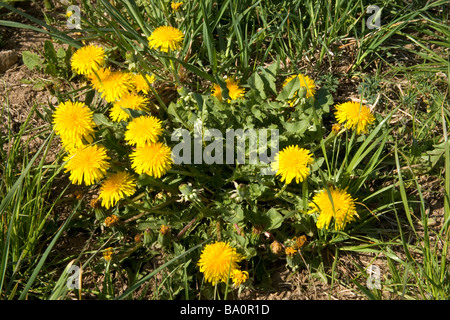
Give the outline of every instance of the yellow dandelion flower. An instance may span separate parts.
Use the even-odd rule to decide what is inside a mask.
[[[110,111],[110,119],[116,122],[125,121],[129,120],[132,117],[123,109],[129,109],[143,111],[147,110],[146,104],[148,103],[148,99],[134,92],[129,92],[122,95],[119,99],[114,102],[112,107]]]
[[[152,116],[141,116],[133,119],[128,125],[125,134],[125,140],[131,145],[136,145],[137,147],[141,147],[147,144],[155,143],[158,139],[162,132],[162,128],[160,120]]]
[[[72,55],[71,60],[71,65],[72,69],[78,74],[85,75],[90,75],[94,71],[98,70],[104,65],[106,56],[105,52],[103,48],[95,45],[87,45],[79,49]]]
[[[102,202],[102,206],[107,209],[113,206],[120,200],[124,198],[132,195],[136,190],[136,184],[132,176],[128,173],[123,171],[111,175],[104,181],[100,187],[99,200],[100,198]]]
[[[134,150],[130,156],[132,163],[132,167],[136,173],[140,174],[144,173],[155,178],[159,178],[165,174],[171,167],[173,163],[171,156],[171,149],[162,143],[158,142],[157,143],[149,144],[139,147]]]
[[[199,260],[197,264],[200,268],[200,272],[204,273],[206,282],[209,282],[215,285],[220,282],[226,282],[235,269],[239,269],[238,262],[242,261],[245,258],[237,252],[235,248],[231,247],[228,243],[222,242],[214,242],[216,243],[206,245],[202,252]]]
[[[99,92],[103,94],[100,96],[108,102],[113,102],[118,99],[119,99],[133,88],[133,78],[131,74],[127,72],[117,71],[112,71],[108,69],[103,69],[99,72],[93,73],[90,77],[93,88]]]
[[[106,149],[104,147],[96,145],[92,145],[77,149],[63,160],[67,162],[65,166],[65,172],[70,172],[69,178],[73,184],[82,184],[83,182],[87,185],[91,185],[100,180],[104,177],[109,166],[108,162],[109,158],[106,153]]]
[[[142,92],[145,94],[149,94],[150,90],[150,88],[149,84],[152,84],[155,80],[155,75],[152,75],[146,74],[145,77],[141,74],[140,73],[138,74],[134,74],[133,77],[133,81],[134,87],[137,92]]]
[[[238,269],[234,269],[231,273],[231,278],[235,287],[239,287],[239,286],[247,281],[249,277],[249,275],[247,271],[243,271]]]
[[[161,51],[166,52],[181,49],[184,36],[182,32],[178,29],[170,26],[162,26],[157,28],[156,28],[148,39],[149,41],[149,47],[152,48],[158,49]]]
[[[216,97],[219,101],[222,101],[222,93],[221,88],[218,84],[214,84],[212,90],[212,96]]]
[[[288,78],[284,81],[283,86],[284,87],[291,81],[297,77],[298,77],[300,82],[300,86],[306,89],[306,98],[313,97],[315,96],[316,90],[316,86],[314,80],[302,74],[297,74],[299,75],[293,75]],[[294,95],[293,99],[289,102],[292,107],[296,99],[298,93],[297,91]]]
[[[96,70],[90,74],[88,76],[89,81],[90,79],[91,85],[94,89],[101,88],[101,84],[103,80],[107,78],[111,73],[111,70],[108,68],[98,68],[100,69]]]
[[[177,11],[178,11],[181,6],[182,6],[183,2],[172,2],[171,5],[172,10],[176,12]]]
[[[84,140],[89,143],[92,143],[95,124],[93,120],[93,113],[83,102],[76,102],[68,101],[60,104],[56,109],[53,115],[53,123],[56,133],[60,136],[64,148],[69,152],[84,145]]]
[[[227,89],[228,89],[228,93],[229,97],[233,100],[244,97],[245,91],[246,90],[241,87],[239,87],[239,81],[235,81],[235,80],[230,78],[225,80]],[[212,95],[216,97],[219,101],[222,101],[223,97],[222,96],[222,92],[221,88],[218,84],[214,84],[213,88],[212,89]]]
[[[313,162],[312,154],[308,150],[301,148],[297,146],[292,145],[285,148],[281,151],[275,156],[275,161],[271,165],[272,170],[276,172],[276,175],[281,175],[281,181],[285,181],[288,185],[295,178],[297,183],[301,182],[309,176],[310,170],[308,166]]]
[[[358,215],[355,206],[355,201],[349,193],[344,189],[330,187],[329,189],[330,195],[325,188],[317,193],[310,204],[310,209],[307,213],[320,213],[316,224],[319,229],[327,228],[328,229],[332,219],[334,218],[334,222],[335,230],[343,230],[346,224],[355,220]]]
[[[108,249],[107,247],[103,253],[103,256],[106,261],[111,261],[112,259],[113,252],[113,248],[112,247],[108,247]]]
[[[368,107],[357,102],[346,102],[336,106],[336,110],[335,115],[338,122],[343,125],[348,129],[356,130],[357,134],[363,133],[367,133],[367,127],[374,122],[375,118]]]

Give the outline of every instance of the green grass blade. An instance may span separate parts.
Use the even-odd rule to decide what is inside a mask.
[[[115,300],[121,300],[125,298],[131,294],[143,284],[150,279],[160,272],[162,270],[169,266],[179,259],[182,258],[187,255],[194,251],[203,246],[204,242],[199,244],[187,250],[181,254],[175,257],[152,272],[144,277],[140,280],[137,282],[126,291],[118,297],[115,298]]]
[[[53,238],[51,242],[46,249],[35,268],[19,298],[20,301],[26,299],[29,290],[36,279],[38,274],[43,266],[48,256],[58,240],[69,224],[72,218],[77,212],[79,207],[80,207],[81,201],[79,201],[71,213],[60,228]]]

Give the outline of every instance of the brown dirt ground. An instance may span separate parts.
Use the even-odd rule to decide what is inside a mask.
[[[238,299],[275,300],[361,300],[366,298],[361,291],[348,280],[361,273],[356,266],[366,268],[372,263],[380,266],[382,276],[390,277],[385,258],[381,254],[377,257],[372,254],[350,252],[345,254],[341,253],[336,270],[336,277],[339,281],[333,284],[323,282],[313,277],[307,269],[302,269],[297,272],[293,273],[284,265],[280,265],[272,278],[273,290],[261,291],[255,289],[242,292]],[[0,74],[0,102],[3,106],[8,98],[10,107],[8,111],[13,127],[16,131],[24,121],[33,104],[42,105],[54,104],[55,100],[47,89],[33,90],[33,84],[25,84],[22,80],[28,80],[47,76],[35,71],[31,71],[23,64],[20,54],[24,51],[40,52],[43,47],[43,42],[50,38],[40,33],[28,30],[0,27],[4,42],[1,51],[11,50],[18,57],[17,62],[8,68],[5,73]],[[428,190],[427,196],[429,200],[432,215],[436,221],[436,229],[442,224],[442,199],[439,195],[441,190],[438,182],[423,178],[421,182],[425,190]],[[62,238],[58,248],[59,253],[76,254],[83,250],[92,249],[90,236],[80,232],[74,236]],[[84,279],[87,283],[84,287],[102,287],[103,275],[92,272],[87,272]],[[17,5],[40,19],[44,17],[40,13],[42,9],[35,3],[24,2]],[[346,96],[358,96],[356,89],[357,84],[352,80],[346,80]],[[384,228],[397,230],[395,218],[391,218],[381,222]],[[145,266],[143,272],[154,270],[161,264],[161,258],[155,258],[153,264]],[[345,62],[336,66],[342,74],[349,66]],[[4,127],[7,122],[8,114],[3,114],[1,132],[6,132]],[[383,294],[385,299],[399,299],[385,290]],[[43,124],[42,120],[34,117],[32,121],[37,126]],[[127,288],[125,284],[120,288],[116,288],[120,294]],[[364,286],[366,279],[354,279]],[[19,16],[13,15],[10,19],[22,20]],[[95,297],[86,295],[84,299],[95,299]],[[38,140],[35,144],[36,148],[43,142]],[[56,154],[58,148],[57,142],[53,150]],[[50,156],[49,161],[54,161]],[[63,212],[68,208],[62,208]]]

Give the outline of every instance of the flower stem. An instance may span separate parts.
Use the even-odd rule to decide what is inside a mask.
[[[275,196],[275,198],[279,198],[284,191],[285,191],[287,187],[287,183],[285,182],[283,186],[280,190]]]
[[[176,89],[178,89],[183,87],[180,81],[177,69],[176,69],[173,59],[168,59],[170,60],[170,64],[173,71],[174,77],[178,88]]]

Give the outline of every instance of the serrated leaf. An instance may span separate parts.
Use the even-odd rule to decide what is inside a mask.
[[[328,113],[330,112],[330,106],[332,106],[334,102],[334,100],[332,94],[325,88],[320,88],[316,93],[314,103],[316,109],[322,109],[323,112]]]
[[[448,143],[450,147],[450,141],[447,142],[443,142],[439,144],[435,145],[433,145],[434,149],[427,152],[422,158],[430,162],[432,168],[434,168],[441,158],[443,158],[445,151],[445,147]]]
[[[266,88],[270,89],[271,93],[276,94],[276,78],[279,68],[279,60],[277,60],[277,61],[266,68],[262,70],[262,78],[265,80]]]
[[[265,230],[273,230],[279,228],[284,220],[284,216],[278,212],[275,208],[272,208],[265,212],[248,212],[249,214],[249,219],[255,224],[259,225],[263,225]]]
[[[33,90],[39,91],[44,89],[45,87],[45,83],[41,81],[37,81],[33,86]]]
[[[113,122],[110,121],[104,114],[98,113],[94,113],[93,115],[93,119],[94,123],[98,126],[113,126]]]
[[[290,81],[285,85],[276,99],[280,101],[285,101],[293,98],[296,93],[300,88],[300,81],[298,77],[295,77],[294,79]]]
[[[181,107],[175,103],[171,102],[168,108],[168,113],[174,117],[174,121],[176,121],[180,123],[188,123],[189,121],[189,113]]]
[[[265,214],[269,219],[270,223],[267,227],[268,230],[271,230],[279,228],[284,220],[284,217],[274,208],[272,208],[265,213]]]
[[[64,48],[60,47],[62,48],[59,48],[56,54],[58,58],[62,59],[66,57],[66,50],[65,52]]]
[[[284,124],[285,130],[286,128],[287,133],[299,135],[303,134],[308,128],[309,124],[310,126],[310,121],[308,120],[299,120],[301,121],[289,122],[285,122]]]
[[[57,57],[55,49],[53,44],[51,41],[47,40],[44,44],[44,55],[45,57],[50,63],[55,64],[57,63]]]
[[[28,69],[33,70],[37,67],[42,68],[43,66],[43,61],[38,54],[30,52],[31,51],[24,51],[22,54],[22,59],[24,63],[27,67]]]
[[[225,220],[233,224],[238,223],[244,220],[244,213],[243,209],[239,206],[236,206],[234,210],[230,210],[228,215],[223,215],[224,220]]]
[[[266,93],[265,92],[265,87],[264,82],[260,75],[259,76],[258,72],[255,72],[249,79],[249,85],[257,91],[262,99],[266,99],[267,97]]]
[[[127,108],[121,108],[130,116],[134,119],[135,118],[145,115],[147,113],[144,111],[138,110]]]

